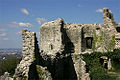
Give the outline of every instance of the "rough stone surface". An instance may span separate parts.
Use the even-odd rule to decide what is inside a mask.
[[[38,74],[40,79],[41,80],[52,80],[51,73],[49,72],[48,71],[46,67],[41,67],[43,66],[36,65]]]
[[[12,80],[14,79],[10,77],[10,73],[6,72],[5,71],[4,75],[0,76],[0,80]]]
[[[86,64],[84,60],[83,62],[82,56],[78,54],[73,54],[72,58],[73,58],[74,65],[77,76],[77,80],[90,80],[89,72],[88,74],[86,71],[86,66],[85,68]]]
[[[90,52],[97,51],[102,52],[111,51],[116,48],[120,50],[120,24],[116,23],[114,20],[113,14],[112,13],[108,8],[104,8],[103,10],[104,22],[103,24],[81,24],[69,23],[65,23],[62,18],[61,20],[60,18],[54,21],[44,23],[40,28],[40,53],[38,46],[36,37],[34,32],[26,31],[28,30],[23,30],[22,34],[23,40],[23,52],[22,50],[23,55],[22,59],[20,63],[16,68],[14,78],[17,80],[24,80],[22,79],[29,80],[40,80],[41,76],[43,79],[41,80],[51,80],[49,79],[56,80],[90,80],[89,73],[86,72],[86,64],[83,60],[81,54],[88,53],[92,53]],[[103,66],[108,65],[107,67],[109,70],[112,66],[111,65],[110,59],[103,57]],[[39,69],[36,69],[37,64],[39,67]]]
[[[71,42],[73,45],[71,45],[71,48],[72,52],[76,53],[80,53],[81,51],[81,40],[82,42],[81,38],[82,40],[81,36],[82,32],[81,34],[82,26],[78,24],[72,24],[66,23],[64,24],[67,35],[68,36],[70,40],[67,41],[67,39],[65,43],[68,45],[70,45]],[[73,50],[74,50],[74,51],[73,52]]]
[[[103,65],[103,67],[109,70],[113,69],[112,68],[111,59],[106,56],[101,56],[100,60],[102,65]]]
[[[53,80],[57,80],[58,79],[62,80],[66,79],[70,80],[71,79],[76,80],[77,78],[74,67],[74,64],[72,59],[71,54],[64,54],[58,53],[55,55],[48,54],[44,52],[41,52],[40,54],[44,60],[44,64],[41,66],[46,66],[51,74]]]
[[[37,42],[35,34],[36,35],[34,32],[26,31],[28,30],[23,30],[22,35],[23,41],[22,54],[23,54],[22,59],[20,62],[20,63],[15,70],[14,78],[19,80],[20,79],[24,78],[27,79],[31,78],[30,79],[32,78],[35,79],[36,77],[36,75],[32,76],[32,72],[34,72],[34,74],[36,74],[35,71],[36,72],[34,68],[35,68],[35,64],[37,63],[37,59],[36,55],[39,54],[36,49],[38,49],[37,46]]]
[[[62,43],[62,34],[63,36],[62,31],[63,26],[62,23],[63,25],[63,20],[61,19],[59,19],[55,21],[48,22],[44,24],[40,27],[40,46],[41,50],[42,50],[47,53],[50,54],[54,54],[61,51],[62,49],[63,44]]]
[[[78,56],[79,54],[90,53],[94,51],[93,48],[93,41],[95,38],[95,34],[99,37],[96,42],[95,46],[97,47],[95,51],[102,52],[112,51],[112,50],[116,48],[120,48],[119,43],[120,45],[120,37],[119,32],[120,25],[114,21],[114,18],[112,12],[110,12],[108,8],[104,8],[103,11],[104,20],[104,24],[80,24],[70,23],[66,23],[61,19],[56,20],[54,21],[48,22],[42,25],[40,29],[40,52],[43,52],[40,54],[44,60],[46,60],[47,65],[46,63],[45,65],[49,68],[49,67],[53,67],[53,70],[56,72],[49,71],[53,74],[55,74],[56,75],[52,75],[53,79],[61,79],[65,78],[66,79],[67,78],[63,75],[67,75],[71,76],[71,74],[66,74],[62,75],[64,71],[64,68],[66,69],[67,66],[65,68],[64,66],[65,63],[71,61],[72,64],[68,64],[70,66],[71,65],[73,66],[70,69],[74,68],[72,70],[76,72],[75,73],[73,72],[74,76],[72,77],[67,77],[68,80],[69,79],[86,80],[90,80],[89,75],[90,74],[86,73],[85,66],[86,65],[85,63],[80,56]],[[110,68],[110,62],[108,59],[108,68]],[[76,54],[78,57],[78,59],[75,58]],[[114,46],[109,46],[112,44]],[[118,27],[118,31],[117,29]],[[115,44],[114,42],[115,40]],[[69,72],[69,68],[68,71]],[[59,72],[60,70],[60,74]],[[59,78],[58,76],[59,74]],[[113,37],[114,36],[116,37]],[[71,56],[72,55],[74,56]],[[66,62],[65,61],[66,59]],[[49,66],[50,65],[52,66]]]
[[[74,24],[64,23],[65,22],[61,19],[57,19],[59,20],[49,22],[42,25],[40,29],[40,54],[44,60],[45,62],[44,66],[47,66],[49,71],[50,71],[52,76],[53,80],[59,79],[64,80],[64,79],[85,80],[90,80],[89,75],[85,70],[85,63],[86,62],[82,61],[80,55],[78,60],[73,60],[72,56],[70,55],[74,54],[78,54],[81,53],[81,34],[83,26],[78,24]],[[92,31],[91,29],[89,32],[89,34],[91,30]],[[80,69],[81,71],[81,72],[79,71]],[[87,36],[87,31],[86,34]],[[51,47],[52,44],[52,49]],[[52,71],[51,69],[52,67]]]
[[[92,41],[94,38],[94,34],[95,32],[97,36],[104,36],[103,33],[105,33],[106,40],[103,40],[100,45],[99,40],[96,44],[97,47],[96,51],[103,52],[109,51],[105,48],[109,46],[109,43],[113,35],[114,36],[115,34],[115,44],[114,48],[120,48],[119,43],[120,45],[120,24],[116,23],[114,20],[114,18],[112,12],[110,12],[108,8],[104,8],[103,11],[104,20],[104,24],[83,24],[67,23],[63,23],[65,22],[61,19],[59,19],[55,21],[48,22],[42,25],[40,29],[41,33],[40,31],[40,46],[41,50],[42,50],[47,53],[52,53],[62,52],[64,50],[65,46],[65,45],[69,45],[68,47],[70,51],[76,54],[89,52],[87,53],[89,53],[93,51],[92,47]],[[74,47],[74,52],[73,50]],[[103,41],[103,45],[102,43]],[[112,49],[111,50],[112,52]]]

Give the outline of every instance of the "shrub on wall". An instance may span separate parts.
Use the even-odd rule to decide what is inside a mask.
[[[84,61],[86,62],[86,68],[87,70],[90,74],[91,79],[94,80],[116,80],[116,78],[107,74],[107,72],[108,70],[103,67],[100,62],[100,57],[102,56],[106,56],[110,58],[111,58],[114,69],[117,71],[117,69],[120,69],[120,51],[116,51],[107,53],[94,52],[90,54],[86,53],[87,54],[83,54]],[[116,66],[117,63],[118,66]]]
[[[114,50],[114,52],[109,53],[110,57],[112,61],[112,65],[114,69],[114,71],[115,71],[120,73],[120,50],[116,50],[118,49]]]

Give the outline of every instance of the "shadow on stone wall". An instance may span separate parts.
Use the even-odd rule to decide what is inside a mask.
[[[41,56],[40,55],[38,42],[36,36],[35,38],[35,52],[34,50],[35,54],[35,60],[36,64],[39,64],[40,62]]]
[[[66,57],[57,56],[60,58],[56,59],[55,60],[53,66],[52,75],[53,73],[52,77],[53,75],[53,80],[59,79],[62,80],[66,80],[64,79],[69,80],[77,80],[77,76],[74,68],[73,61],[71,55],[70,55]]]
[[[34,49],[35,54],[34,55],[34,60],[35,58],[34,63],[33,61],[29,68],[28,79],[29,80],[39,80],[39,77],[37,72],[36,65],[40,63],[40,59],[39,50],[38,42],[36,36],[35,37],[35,46],[34,44],[35,48],[35,51]]]
[[[68,36],[66,31],[64,27],[64,22],[60,22],[62,23],[61,26],[62,38],[62,44],[64,45],[64,49],[63,54],[70,54],[75,52],[74,49],[74,44],[73,44]]]
[[[63,54],[57,53],[56,58],[54,58],[53,62],[50,68],[49,66],[48,68],[51,73],[53,80],[59,80],[57,79],[62,80],[77,80],[77,76],[75,70],[73,61],[71,55],[71,53],[74,53],[74,45],[73,44],[67,35],[66,31],[63,27],[64,23],[62,21],[61,27],[62,25],[61,29],[62,35],[62,42],[64,46],[64,51],[61,53]]]
[[[85,41],[83,28],[81,30],[81,51],[84,52],[85,50]]]
[[[34,63],[30,65],[29,70],[28,76],[28,80],[39,80],[39,77],[37,71],[35,62],[32,62]]]
[[[64,50],[61,55],[61,53],[56,53],[56,54],[55,58],[51,58],[51,57],[52,56],[48,55],[42,51],[40,53],[41,56],[39,57],[42,58],[38,60],[40,60],[40,64],[38,64],[44,67],[47,67],[48,70],[51,74],[53,80],[77,80],[77,76],[75,71],[74,64],[72,59],[71,54],[74,53],[74,46],[73,44],[67,35],[66,30],[64,28],[64,22],[61,22],[61,27],[62,25],[61,29],[62,35],[62,43],[64,46]]]

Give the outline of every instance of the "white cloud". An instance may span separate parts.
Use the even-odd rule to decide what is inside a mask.
[[[103,9],[97,9],[96,12],[101,13],[103,12]]]
[[[7,24],[6,25],[13,28],[22,27],[32,27],[33,25],[29,23],[19,22],[20,23],[16,22],[11,22]]]
[[[0,32],[3,32],[7,30],[5,29],[0,28]]]
[[[15,22],[11,22],[7,24],[6,25],[13,28],[19,27],[18,23],[14,21]]]
[[[19,26],[24,27],[32,27],[33,25],[29,23],[25,23],[22,22],[18,23]]]
[[[3,38],[3,40],[9,40],[9,38]]]
[[[44,18],[36,18],[37,23],[41,25],[42,24],[48,21]]]
[[[27,15],[29,15],[29,13],[27,9],[23,8],[22,7],[21,12]]]
[[[0,37],[3,37],[7,35],[7,33],[0,33]]]

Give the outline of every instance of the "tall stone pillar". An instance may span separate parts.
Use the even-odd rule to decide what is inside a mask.
[[[36,34],[34,32],[26,31],[28,30],[23,30],[22,33],[23,42],[22,53],[22,59],[20,63],[15,70],[14,78],[17,80],[23,80],[23,79],[27,80],[33,78],[31,79],[36,79],[36,75],[35,74],[37,74],[36,71],[36,65],[35,67],[36,61],[35,63],[36,59],[37,58],[35,58],[37,53],[36,52],[36,43],[37,45]],[[34,72],[34,76],[32,75],[33,73]]]

